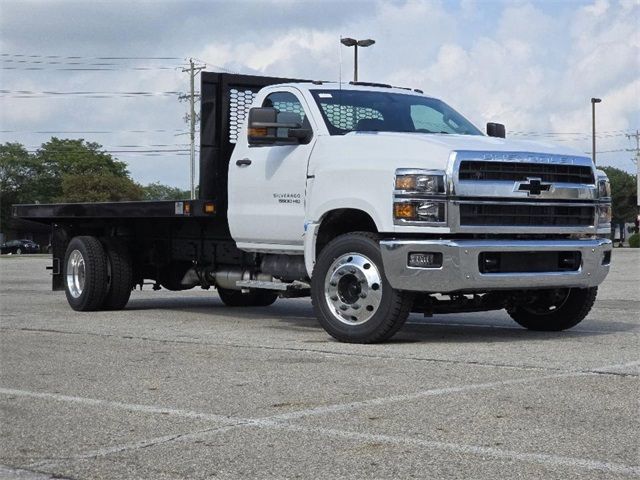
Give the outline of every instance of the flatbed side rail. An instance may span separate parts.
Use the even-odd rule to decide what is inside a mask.
[[[173,218],[196,217],[215,217],[218,213],[216,203],[210,200],[199,200],[174,200],[152,201],[122,202],[78,203],[54,204],[31,204],[13,205],[12,210],[13,217],[29,220],[44,222],[67,219],[108,218]]]

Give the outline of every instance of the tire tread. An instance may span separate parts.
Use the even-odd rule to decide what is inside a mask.
[[[120,310],[124,308],[128,302],[131,294],[133,283],[133,274],[130,256],[126,245],[121,241],[117,239],[104,239],[103,242],[107,258],[111,266],[111,279],[109,289],[105,296],[102,306],[103,310]]]
[[[594,304],[597,296],[597,287],[583,289],[573,289],[569,292],[569,296],[565,304],[556,310],[546,315],[540,315],[532,313],[521,307],[506,310],[512,319],[525,328],[534,331],[560,331],[572,328],[581,322],[588,315]]]

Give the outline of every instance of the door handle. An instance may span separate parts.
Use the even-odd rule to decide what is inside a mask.
[[[240,159],[236,161],[236,165],[239,166],[247,166],[251,165],[252,161],[250,159],[246,158],[242,159]]]

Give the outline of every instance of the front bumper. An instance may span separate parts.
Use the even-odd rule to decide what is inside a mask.
[[[384,240],[380,242],[382,256],[386,277],[394,289],[438,293],[447,293],[461,291],[477,291],[550,288],[586,288],[596,286],[603,282],[609,271],[609,262],[605,261],[605,253],[612,251],[612,242],[607,239],[537,241],[503,240]],[[520,273],[480,273],[479,256],[482,252],[547,252],[550,251],[580,251],[582,260],[578,271]],[[409,253],[437,252],[442,253],[443,262],[441,268],[416,268],[408,266]]]

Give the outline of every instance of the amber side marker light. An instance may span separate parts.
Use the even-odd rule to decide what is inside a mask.
[[[191,204],[187,202],[185,202],[184,207],[184,214],[186,215],[190,215],[191,213]]]
[[[204,213],[208,214],[212,214],[215,213],[215,206],[214,204],[210,202],[206,202],[203,207]]]
[[[408,203],[394,203],[394,214],[395,218],[402,219],[411,220],[415,218],[416,214],[416,209],[414,204]]]
[[[267,128],[249,128],[248,131],[248,136],[251,137],[266,137],[268,134]]]

